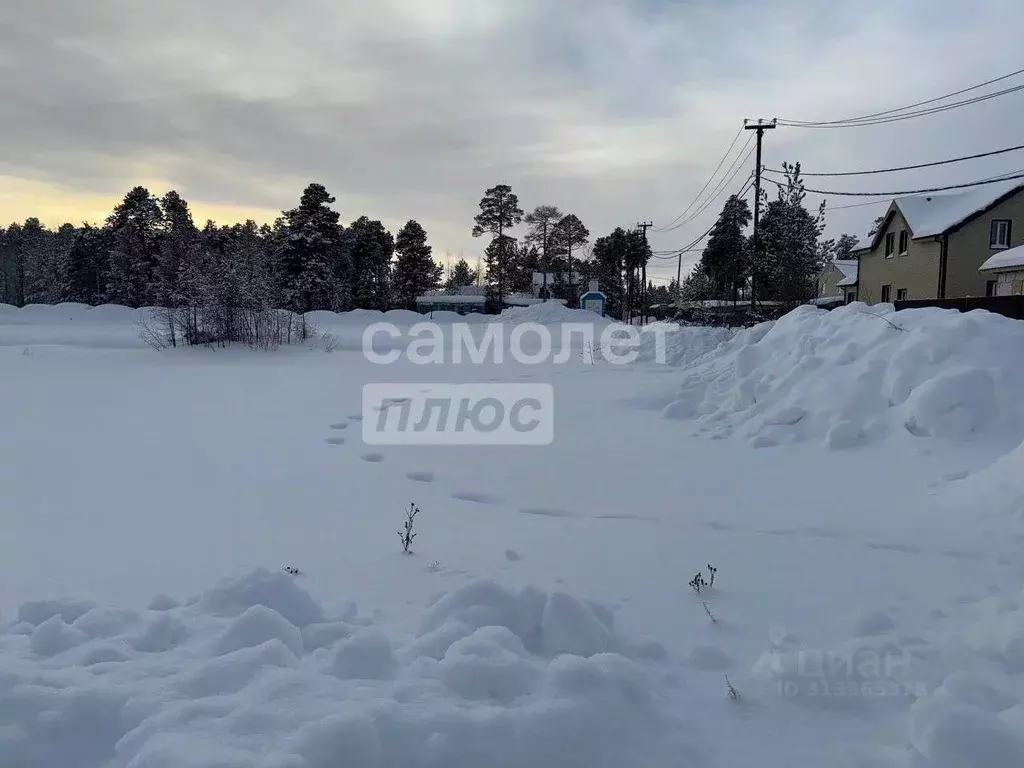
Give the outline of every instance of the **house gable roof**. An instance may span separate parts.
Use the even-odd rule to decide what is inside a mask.
[[[857,284],[859,264],[856,260],[836,260],[831,263],[842,273],[843,277],[837,284],[837,287],[849,287]]]
[[[920,195],[895,198],[890,205],[882,224],[871,239],[870,250],[877,248],[881,238],[897,210],[903,215],[915,239],[939,236],[953,232],[1002,202],[1024,190],[1024,182],[1015,180],[1011,182],[997,183],[953,194]]]

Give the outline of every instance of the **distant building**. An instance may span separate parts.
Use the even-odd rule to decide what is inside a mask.
[[[450,294],[443,291],[432,291],[415,298],[417,310],[423,313],[428,313],[434,311],[450,311],[463,315],[484,312],[486,301],[486,290],[483,286],[473,286],[460,287],[456,293]],[[545,302],[543,298],[527,294],[509,294],[504,297],[504,307],[526,306]],[[554,302],[564,304],[564,299],[550,299]]]
[[[986,279],[986,296],[1024,295],[1024,244],[998,253],[989,258],[980,269]]]
[[[817,304],[836,303],[849,303],[857,300],[858,272],[858,261],[854,259],[848,260],[832,260],[826,264],[818,278]]]

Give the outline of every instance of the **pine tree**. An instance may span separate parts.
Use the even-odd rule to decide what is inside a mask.
[[[510,293],[514,283],[515,255],[517,251],[516,241],[514,237],[504,234],[499,237],[495,237],[485,250],[484,264],[485,268],[485,282],[487,301],[487,312],[494,314],[498,313],[504,305],[504,297]]]
[[[544,299],[549,297],[548,275],[552,273],[553,242],[554,228],[564,216],[556,206],[548,205],[539,205],[522,219],[530,227],[524,239],[524,244],[537,249],[539,257],[538,262],[538,271],[542,273],[542,282],[541,295]]]
[[[557,254],[565,258],[565,271],[567,275],[565,282],[565,294],[560,297],[565,298],[570,306],[575,306],[578,296],[576,285],[578,281],[573,280],[574,267],[573,258],[573,253],[584,247],[589,241],[590,233],[576,214],[566,214],[557,224],[554,229],[554,241]],[[556,274],[561,275],[563,269],[559,269]]]
[[[851,258],[851,253],[859,245],[859,238],[851,234],[843,234],[836,243],[833,252],[833,258],[840,260],[847,260]]]
[[[301,314],[317,309],[330,309],[338,303],[339,289],[336,264],[342,257],[342,231],[339,226],[339,214],[328,207],[336,201],[321,184],[312,183],[304,191],[298,207],[285,212],[277,227],[278,253],[277,257],[283,301],[288,308]]]
[[[608,235],[597,239],[593,248],[593,257],[596,262],[596,274],[600,289],[607,297],[606,312],[621,319],[625,304],[625,289],[623,277],[627,253],[630,247],[628,234],[622,228],[618,228]]]
[[[101,304],[104,299],[108,278],[110,242],[110,233],[108,229],[95,227],[84,223],[77,231],[68,256],[68,284],[66,296],[67,300],[91,305]]]
[[[487,234],[492,235],[492,241],[487,250],[487,282],[489,305],[489,312],[500,311],[504,303],[504,297],[506,293],[505,276],[509,266],[508,262],[511,255],[507,249],[514,238],[506,237],[505,232],[520,223],[523,217],[523,211],[519,207],[518,199],[509,185],[499,184],[487,190],[479,205],[481,211],[476,215],[472,235],[478,237]]]
[[[398,233],[394,245],[397,256],[394,272],[394,292],[396,305],[408,309],[416,309],[415,297],[440,286],[441,267],[433,261],[431,247],[426,242],[427,235],[422,226],[414,220],[409,220]]]
[[[625,283],[625,314],[624,319],[629,323],[640,308],[642,299],[641,290],[641,273],[651,257],[651,251],[647,242],[640,230],[632,230],[625,233],[623,264],[626,276]]]
[[[345,232],[344,243],[351,264],[353,288],[353,299],[356,307],[368,309],[388,310],[391,305],[391,262],[395,247],[394,239],[381,222],[362,216],[351,224]]]
[[[139,186],[130,191],[107,220],[106,225],[110,233],[110,254],[106,301],[131,307],[139,307],[152,303],[153,296],[151,290],[154,265],[159,251],[159,238],[163,217],[157,200],[143,187]]]
[[[751,211],[746,200],[733,194],[726,202],[712,230],[700,261],[703,273],[709,278],[714,287],[714,293],[717,298],[730,298],[735,302],[738,298],[740,286],[746,282],[748,270],[747,240],[743,233],[751,220]]]
[[[451,269],[445,283],[444,290],[449,294],[457,294],[460,288],[472,286],[476,284],[477,280],[477,273],[471,269],[465,259],[460,259]]]

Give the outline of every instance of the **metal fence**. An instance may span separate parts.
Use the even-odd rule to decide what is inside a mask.
[[[946,309],[954,309],[960,312],[967,312],[979,309],[1002,315],[1013,319],[1024,320],[1024,295],[1012,296],[975,297],[940,299],[907,300],[894,302],[896,310],[930,307],[934,307]]]

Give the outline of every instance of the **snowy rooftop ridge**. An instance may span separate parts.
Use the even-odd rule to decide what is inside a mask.
[[[1002,251],[994,255],[984,262],[978,271],[993,271],[1017,267],[1024,268],[1024,246],[1018,246],[1016,247]]]
[[[946,194],[933,194],[898,197],[893,201],[903,215],[911,229],[915,239],[940,235],[956,227],[973,215],[985,210],[1006,195],[1024,188],[1024,184],[1019,179],[1009,182],[995,183],[956,193]],[[880,237],[876,233],[875,241]]]
[[[839,271],[843,273],[843,279],[837,283],[837,287],[844,287],[856,285],[858,281],[859,262],[855,260],[841,260],[837,259],[832,262]]]

